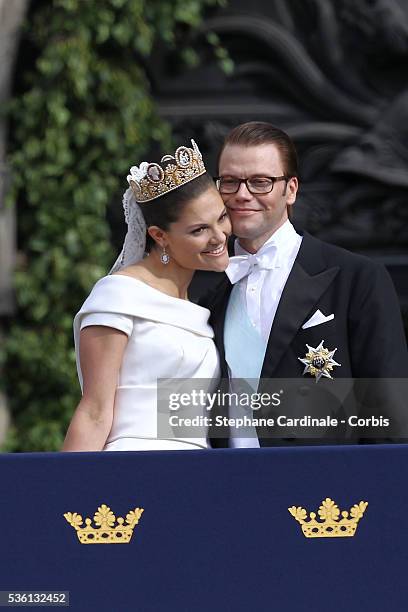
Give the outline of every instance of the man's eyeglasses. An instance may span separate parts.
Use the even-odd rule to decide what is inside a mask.
[[[258,194],[263,194],[270,193],[273,189],[275,182],[278,181],[284,180],[288,182],[289,178],[285,176],[279,176],[277,177],[257,177],[244,179],[236,178],[215,177],[216,186],[220,193],[225,194],[233,194],[237,193],[242,183],[244,182],[249,192],[255,195]]]

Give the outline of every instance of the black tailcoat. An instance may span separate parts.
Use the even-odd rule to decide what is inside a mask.
[[[308,391],[305,385],[310,375],[303,376],[304,365],[297,358],[306,356],[307,346],[316,347],[324,339],[324,346],[330,350],[337,349],[333,358],[342,365],[333,369],[333,378],[373,379],[408,378],[408,353],[399,304],[392,281],[384,266],[368,258],[347,251],[341,248],[324,242],[305,233],[297,256],[283,291],[270,333],[261,373],[260,392],[266,379],[295,379],[299,404],[304,412],[309,405],[311,413],[317,405],[316,396]],[[210,308],[212,314],[210,321],[214,329],[216,343],[220,354],[223,377],[228,378],[224,344],[224,321],[232,286],[227,276],[223,273],[217,286],[200,299],[199,303]],[[334,313],[334,319],[302,330],[302,326],[318,309],[327,316]],[[272,438],[264,438],[258,429],[261,445],[275,445],[278,441]],[[290,441],[299,443],[298,435],[278,442],[285,444]],[[372,409],[373,389],[370,401],[366,407],[367,415]],[[225,445],[225,440],[215,440],[214,445]],[[260,410],[257,416],[272,414],[268,411]],[[322,387],[319,381],[316,386],[316,391]],[[295,392],[292,388],[291,400]],[[384,439],[389,437],[385,431]]]

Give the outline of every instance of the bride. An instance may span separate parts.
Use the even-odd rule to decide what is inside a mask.
[[[208,322],[210,311],[188,301],[188,287],[196,270],[224,271],[228,264],[227,241],[231,228],[224,204],[205,167],[196,143],[192,141],[192,148],[179,147],[173,156],[165,155],[159,164],[146,162],[131,168],[127,179],[130,186],[124,195],[123,202],[128,229],[122,251],[110,274],[97,282],[74,320],[74,334],[78,373],[83,394],[70,423],[62,450],[69,451],[190,449],[207,447],[205,431],[199,437],[185,438],[172,434],[158,435],[157,379],[197,379],[215,389],[219,375],[219,360],[213,340],[213,331]]]

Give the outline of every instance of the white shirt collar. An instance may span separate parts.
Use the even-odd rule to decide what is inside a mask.
[[[292,250],[296,244],[299,237],[292,224],[288,218],[261,247],[257,252],[257,254],[263,254],[264,251],[269,251],[272,257],[277,257],[277,266],[280,267],[280,263],[283,259],[283,255]],[[238,238],[234,242],[234,249],[235,255],[250,255],[250,253],[243,248],[239,243]],[[276,250],[269,250],[270,245],[276,245]],[[276,255],[273,254],[275,251]]]

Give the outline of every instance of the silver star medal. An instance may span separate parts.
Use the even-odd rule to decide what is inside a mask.
[[[299,357],[297,358],[306,366],[302,374],[304,375],[308,373],[315,377],[317,383],[322,376],[333,379],[330,373],[332,371],[334,366],[341,366],[341,364],[337,363],[333,358],[334,353],[336,352],[337,348],[331,351],[323,346],[324,341],[322,340],[318,347],[314,348],[306,344],[308,351],[303,359]]]

